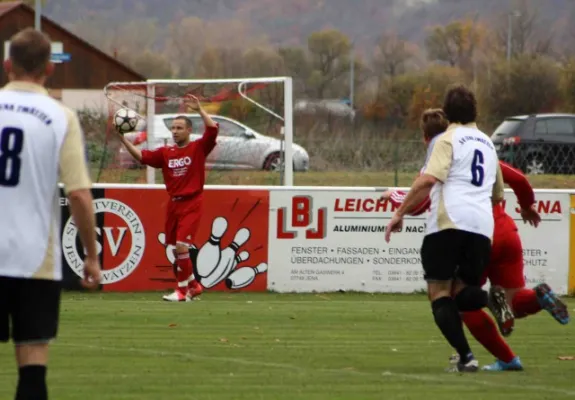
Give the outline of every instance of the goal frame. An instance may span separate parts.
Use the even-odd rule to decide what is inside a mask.
[[[246,100],[283,122],[282,137],[282,144],[283,168],[279,171],[283,186],[293,186],[293,81],[291,77],[285,76],[275,76],[273,77],[249,77],[222,79],[149,79],[145,81],[137,82],[110,82],[104,89],[107,94],[107,88],[115,86],[146,85],[146,123],[148,131],[154,127],[155,107],[155,89],[156,85],[167,84],[179,84],[186,85],[215,83],[216,84],[227,84],[236,83],[239,95]],[[245,93],[243,89],[245,85],[252,83],[283,83],[284,87],[284,116],[282,117],[250,97]],[[155,168],[148,166],[146,170],[146,180],[148,184],[155,184]],[[108,97],[109,101],[115,101],[109,97]]]

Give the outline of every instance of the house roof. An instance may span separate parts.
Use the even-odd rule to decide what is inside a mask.
[[[0,16],[1,16],[9,12],[13,9],[18,7],[20,5],[24,3],[16,1],[15,1],[13,2],[4,2],[0,3]]]
[[[110,55],[98,49],[98,48],[84,40],[50,19],[42,15],[41,21],[42,25],[46,25],[60,32],[64,35],[68,36],[82,44],[84,47],[88,48],[93,52],[99,54],[101,57],[110,61],[125,71],[138,77],[140,80],[145,81],[145,77],[119,61]],[[25,3],[21,1],[13,1],[11,2],[4,2],[0,3],[0,20],[1,20],[14,10],[20,8],[34,15],[34,9],[29,6]]]

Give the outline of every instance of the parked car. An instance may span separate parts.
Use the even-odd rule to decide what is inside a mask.
[[[356,113],[354,109],[350,107],[349,102],[337,99],[307,100],[303,99],[301,100],[297,100],[294,105],[294,113],[302,115],[308,114],[309,115],[325,114],[337,117],[344,117],[353,120]]]
[[[215,122],[219,123],[220,129],[215,149],[208,156],[206,166],[213,169],[246,169],[279,170],[281,163],[281,156],[282,144],[280,140],[262,134],[233,119],[222,116],[212,116]],[[170,130],[173,119],[180,114],[163,114],[154,116],[153,138],[147,142],[145,134],[136,132],[125,136],[141,149],[148,148],[154,149],[164,145],[173,143],[172,134]],[[309,156],[305,148],[293,143],[293,165],[294,171],[307,171],[309,167]],[[190,140],[198,140],[204,132],[204,124],[199,114],[184,114],[192,120],[193,126],[193,132]],[[121,166],[128,168],[135,168],[140,167],[122,145],[118,153],[118,160]]]
[[[528,174],[575,174],[575,114],[533,114],[508,117],[497,127],[491,137],[501,160],[508,162]]]

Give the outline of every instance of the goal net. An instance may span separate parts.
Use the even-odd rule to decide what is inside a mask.
[[[179,115],[188,116],[192,121],[192,140],[196,140],[203,134],[204,126],[200,115],[190,107],[191,96],[197,97],[205,110],[220,126],[217,144],[206,160],[207,184],[293,185],[293,170],[307,170],[309,161],[305,149],[293,148],[292,82],[290,77],[195,80],[149,80],[145,82],[112,82],[103,89],[108,101],[108,118],[105,145],[106,154],[98,165],[91,165],[96,171],[98,182],[139,183],[163,183],[161,172],[149,167],[143,167],[135,161],[115,137],[113,118],[115,112],[121,108],[128,108],[135,111],[139,117],[138,125],[135,131],[126,134],[126,138],[140,149],[152,149],[173,143],[170,127],[174,118]]]

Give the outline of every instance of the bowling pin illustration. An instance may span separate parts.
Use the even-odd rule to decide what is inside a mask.
[[[201,284],[206,288],[210,288],[215,286],[219,283],[226,278],[227,275],[222,275],[224,274],[217,275],[216,271],[211,275],[202,279]],[[230,264],[234,267],[240,263],[246,261],[249,257],[249,253],[246,251],[242,251],[242,252],[234,256],[234,258]],[[221,266],[224,261],[223,258],[220,264]]]
[[[226,231],[228,226],[226,218],[218,217],[212,222],[212,229],[210,238],[200,249],[197,255],[197,268],[198,277],[195,277],[199,280],[212,274],[220,262],[221,256],[220,240]]]
[[[250,231],[246,228],[241,228],[236,234],[231,244],[221,252],[221,256],[220,263],[209,277],[208,281],[219,282],[226,278],[237,265],[236,258],[237,250],[247,242],[250,236]]]
[[[225,281],[225,284],[228,289],[238,289],[246,287],[250,285],[254,281],[256,276],[266,271],[268,267],[266,263],[260,263],[256,268],[248,267],[241,267],[234,271],[229,275]]]

